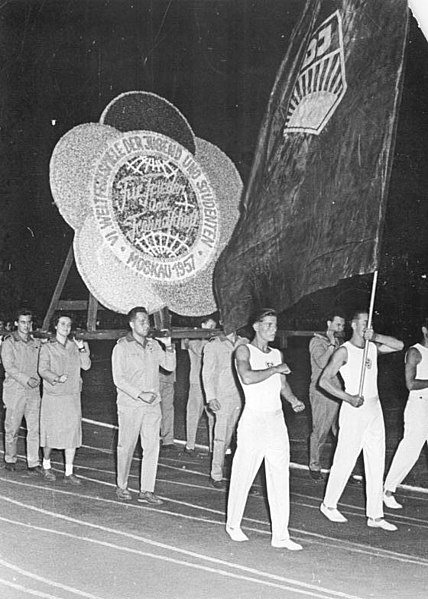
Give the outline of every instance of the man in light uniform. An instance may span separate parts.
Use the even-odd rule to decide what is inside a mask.
[[[235,349],[246,341],[233,331],[224,331],[224,333],[212,339],[204,346],[202,373],[203,383],[208,409],[213,412],[215,421],[214,428],[213,450],[210,480],[211,485],[216,488],[224,488],[223,471],[226,451],[229,447],[242,407],[241,394],[234,370],[233,363],[233,356]]]
[[[312,430],[309,441],[309,473],[314,481],[323,480],[321,469],[320,452],[330,430],[337,436],[337,417],[340,403],[334,398],[324,392],[319,386],[319,379],[322,372],[334,352],[340,345],[344,329],[345,321],[341,315],[335,313],[327,319],[327,329],[324,335],[316,333],[310,342],[309,347],[311,366],[311,380],[309,394],[312,416]],[[337,387],[341,388],[341,382],[337,376],[333,382]]]
[[[31,475],[44,475],[40,465],[39,449],[40,445],[39,432],[39,425],[41,398],[40,393],[40,378],[37,371],[40,346],[40,341],[32,337],[32,313],[25,309],[18,312],[15,325],[18,329],[5,338],[1,346],[1,358],[5,373],[5,377],[3,385],[3,401],[6,407],[5,428],[5,468],[10,471],[16,470],[18,437],[22,419],[25,418],[27,430],[27,472]]]
[[[174,423],[175,411],[174,407],[175,391],[176,374],[175,370],[170,373],[161,367],[159,375],[160,386],[161,408],[162,417],[161,420],[161,430],[160,434],[161,440],[161,453],[173,451],[177,451],[174,441]]]
[[[367,328],[368,314],[364,311],[357,311],[351,320],[352,333],[352,338],[336,350],[320,378],[320,386],[328,392],[342,401],[339,417],[339,428],[338,441],[323,502],[320,507],[321,512],[332,522],[344,522],[348,520],[337,510],[337,504],[361,450],[363,451],[365,472],[367,505],[366,510],[368,526],[394,532],[397,527],[383,519],[383,479],[385,456],[385,427],[377,387],[377,355],[403,350],[403,343],[395,338],[375,333],[372,328]],[[359,394],[360,380],[366,339],[369,343],[365,371],[363,391]],[[345,385],[345,390],[338,389],[333,382],[339,370]]]
[[[255,315],[253,322],[255,337],[249,344],[239,346],[235,352],[236,367],[245,396],[245,406],[238,425],[237,438],[237,448],[233,459],[228,502],[226,531],[233,541],[248,541],[247,537],[240,527],[250,487],[264,459],[268,497],[272,526],[272,546],[295,551],[303,547],[290,539],[288,530],[289,514],[289,465],[290,457],[289,440],[280,398],[281,394],[288,402],[296,413],[304,410],[304,404],[296,398],[284,376],[290,372],[289,367],[283,362],[280,350],[271,348],[268,344],[274,340],[277,329],[277,318],[275,310],[265,309]]]
[[[159,383],[159,367],[172,372],[176,366],[176,353],[170,337],[164,337],[160,339],[165,348],[164,350],[156,339],[147,338],[150,328],[149,316],[145,307],[134,307],[128,314],[128,320],[131,330],[126,336],[119,339],[112,352],[112,371],[114,383],[117,389],[117,400],[119,432],[117,450],[117,497],[124,502],[133,498],[127,487],[131,464],[138,437],[140,437],[143,453],[141,464],[140,489],[138,501],[159,505],[164,502],[153,493],[154,489],[158,462],[161,415]]]
[[[190,364],[188,400],[186,410],[186,444],[184,450],[185,454],[195,455],[195,447],[198,424],[203,413],[205,402],[202,387],[202,356],[203,350],[209,339],[184,339],[183,347],[188,351]],[[209,451],[212,452],[212,442],[214,419],[212,412],[207,410],[209,441]],[[201,328],[206,329],[214,329],[216,325],[215,319],[208,317],[201,320]]]
[[[403,481],[415,464],[425,443],[428,443],[428,318],[425,319],[421,328],[423,336],[421,342],[409,348],[406,354],[405,363],[405,374],[406,384],[409,394],[404,414],[404,435],[396,451],[385,482],[384,502],[387,507],[394,509],[399,509],[403,506],[395,500],[394,494],[398,485]]]

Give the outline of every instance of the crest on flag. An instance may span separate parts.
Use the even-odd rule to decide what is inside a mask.
[[[336,11],[318,27],[309,43],[306,55],[291,97],[284,129],[284,134],[301,131],[318,135],[328,122],[344,96],[347,88],[346,81],[343,45],[342,24],[340,13]]]
[[[254,308],[269,305],[281,312],[306,295],[337,284],[340,279],[372,272],[378,268],[380,257],[380,244],[386,209],[387,194],[403,75],[403,62],[407,31],[408,9],[406,0],[307,0],[276,78],[262,125],[240,217],[230,241],[217,262],[215,270],[215,289],[223,324],[231,329],[244,325]]]

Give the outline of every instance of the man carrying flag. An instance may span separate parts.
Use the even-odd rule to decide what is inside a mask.
[[[383,518],[383,480],[385,457],[385,427],[377,387],[377,355],[403,350],[403,342],[393,337],[377,334],[368,325],[369,317],[367,311],[357,311],[350,322],[353,332],[350,340],[346,342],[335,352],[320,378],[319,384],[326,391],[342,401],[339,417],[339,431],[337,445],[323,502],[320,507],[321,512],[332,522],[344,522],[348,520],[337,510],[337,505],[360,452],[363,451],[365,470],[368,526],[394,532],[398,528]],[[341,390],[333,383],[339,371],[344,382],[345,389]],[[364,382],[362,392],[359,391],[364,355],[368,355],[365,362]],[[367,354],[364,347],[368,343]]]

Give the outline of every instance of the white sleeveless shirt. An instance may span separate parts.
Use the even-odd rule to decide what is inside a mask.
[[[345,387],[345,391],[351,395],[358,395],[359,390],[362,364],[364,349],[357,347],[348,340],[341,346],[346,348],[347,352],[347,362],[340,369],[340,373],[343,379]],[[364,378],[363,395],[366,398],[378,397],[377,377],[378,373],[377,362],[377,348],[374,343],[369,342],[367,358],[367,365]]]
[[[415,378],[420,379],[428,379],[428,348],[419,343],[417,343],[417,344],[411,346],[418,350],[421,356],[421,361],[417,364],[416,369],[416,373]],[[417,390],[411,390],[409,393],[409,398],[413,397],[420,398],[428,398],[428,388]]]
[[[252,411],[265,412],[273,412],[282,409],[282,405],[280,396],[281,386],[281,375],[277,372],[262,382],[251,384],[245,384],[239,376],[245,397],[245,407]],[[250,354],[249,360],[252,370],[264,370],[268,368],[282,363],[281,355],[279,350],[273,348],[267,353],[263,352],[252,344],[247,345]]]

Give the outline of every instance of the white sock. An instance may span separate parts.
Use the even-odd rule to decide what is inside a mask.
[[[48,470],[46,469],[51,469],[51,460],[49,459],[43,459],[43,469]]]
[[[66,464],[65,467],[65,476],[69,476],[73,474],[73,464]]]

